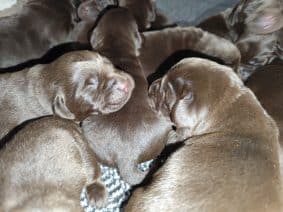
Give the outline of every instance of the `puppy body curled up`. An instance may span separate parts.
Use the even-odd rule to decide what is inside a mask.
[[[174,152],[154,175],[148,185],[137,189],[133,194],[124,211],[187,211],[236,212],[240,211],[247,212],[256,211],[275,212],[282,211],[282,199],[278,152],[279,148],[278,137],[278,129],[274,121],[261,106],[251,91],[243,85],[232,69],[207,60],[196,58],[182,60],[161,79],[154,82],[150,88],[150,93],[155,99],[156,108],[175,123],[179,136],[176,140],[187,138],[183,146]]]
[[[91,41],[93,48],[108,58],[114,65],[119,67],[132,76],[135,81],[135,87],[131,97],[125,106],[120,110],[114,113],[104,116],[99,116],[91,117],[83,121],[83,129],[86,136],[90,141],[90,143],[96,153],[98,158],[101,162],[111,166],[117,166],[122,177],[125,181],[132,185],[140,183],[143,179],[146,173],[139,170],[137,166],[141,162],[152,159],[158,155],[165,145],[164,138],[171,129],[171,122],[158,114],[153,109],[148,94],[148,85],[139,60],[138,61],[139,50],[141,43],[141,39],[135,19],[127,9],[118,7],[108,10],[100,19],[92,34]]]
[[[36,211],[68,211],[73,212],[84,211],[80,204],[80,195],[82,188],[86,189],[87,195],[90,203],[95,204],[97,208],[103,207],[107,201],[107,193],[104,186],[100,181],[100,170],[93,152],[89,146],[86,140],[81,134],[81,130],[76,124],[71,121],[53,117],[46,117],[27,123],[21,130],[16,133],[0,152],[0,211],[23,211],[27,212]]]
[[[0,115],[1,119],[0,124],[1,128],[0,133],[1,138],[7,134],[12,129],[21,123],[27,120],[43,116],[55,114],[63,118],[81,121],[91,115],[99,113],[103,114],[107,114],[121,109],[128,100],[134,87],[134,82],[131,76],[113,67],[109,60],[101,56],[97,53],[89,51],[77,51],[65,54],[50,64],[42,65],[37,65],[31,68],[28,68],[18,72],[3,74],[0,75],[0,86],[1,90],[0,99],[2,105],[0,111]]]

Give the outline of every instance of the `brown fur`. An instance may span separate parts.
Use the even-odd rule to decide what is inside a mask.
[[[128,73],[133,76],[136,85],[129,101],[122,109],[114,113],[104,116],[89,118],[83,122],[83,129],[86,136],[90,141],[90,143],[96,153],[99,160],[109,165],[118,167],[120,173],[123,179],[132,185],[141,182],[146,173],[141,171],[137,167],[138,163],[154,158],[159,154],[165,145],[163,138],[171,128],[171,123],[158,115],[151,107],[147,91],[148,87],[140,62],[137,57],[139,53],[141,42],[140,36],[138,32],[138,27],[133,16],[124,8],[112,8],[103,15],[93,32],[91,41],[94,49],[110,59],[113,64],[120,67]]]
[[[166,26],[171,25],[173,24],[166,15],[162,13],[162,11],[157,8],[155,4],[155,0],[119,0],[119,6],[129,9],[135,18],[138,25],[139,31],[144,31],[151,28],[152,29],[157,29],[162,28]]]
[[[88,199],[99,208],[104,206],[107,201],[107,194],[104,186],[100,181],[100,170],[94,154],[83,136],[79,127],[70,121],[52,117],[47,117],[30,122],[11,139],[4,148],[0,150],[0,211],[23,211],[27,212],[36,211],[74,211],[72,212],[84,211],[80,204],[80,195],[82,188],[86,188]]]
[[[74,32],[73,31],[74,36],[74,40],[78,41],[82,43],[88,43],[89,41],[89,37],[91,29],[92,29],[95,22],[98,17],[100,12],[106,7],[110,5],[116,5],[118,4],[117,0],[102,0],[104,1],[98,0],[100,1],[94,0],[83,0],[79,6],[77,12],[80,20],[76,25]]]
[[[64,118],[80,121],[91,115],[98,114],[107,114],[119,110],[127,102],[131,95],[134,85],[133,79],[127,74],[113,67],[109,60],[101,56],[97,53],[89,51],[75,51],[77,52],[68,53],[62,56],[50,64],[43,65],[39,65],[17,72],[4,74],[0,75],[0,83],[1,91],[0,98],[1,104],[0,115],[1,119],[0,123],[1,129],[0,134],[1,138],[9,132],[12,128],[25,121],[37,117],[55,114]]]
[[[261,106],[251,91],[243,85],[232,69],[204,59],[191,58],[182,60],[164,77],[153,84],[149,93],[156,98],[156,108],[161,110],[164,115],[171,118],[177,129],[185,133],[181,136],[187,139],[183,146],[171,155],[164,164],[153,176],[151,183],[144,187],[138,188],[130,199],[125,211],[187,211],[236,212],[241,211],[246,212],[257,211],[275,212],[282,211],[282,202],[278,150],[278,130],[274,121]]]
[[[240,55],[239,51],[236,46],[229,41],[204,31],[199,28],[191,27],[177,27],[173,28],[167,28],[162,30],[156,31],[151,31],[142,33],[143,42],[141,50],[140,60],[143,66],[144,71],[146,76],[148,76],[156,71],[159,65],[166,60],[169,56],[178,51],[183,50],[189,49],[197,51],[212,56],[220,58],[226,63],[231,65],[237,67],[240,61]]]
[[[89,42],[89,32],[93,29],[94,21],[97,17],[97,15],[105,5],[118,5],[126,8],[131,11],[135,18],[137,23],[138,23],[139,31],[143,31],[151,29],[158,29],[174,25],[156,6],[154,0],[125,0],[115,1],[107,0],[99,1],[99,3],[94,0],[85,0],[78,9],[78,15],[82,20],[78,25],[77,29],[79,30],[78,40],[85,43]],[[103,5],[99,5],[102,1]]]
[[[282,0],[272,0],[268,1],[262,0],[242,0],[232,9],[228,9],[220,14],[209,18],[201,23],[199,26],[203,29],[229,39],[237,45],[241,53],[242,59],[242,64],[239,73],[242,79],[246,80],[255,70],[258,67],[269,63],[276,57],[283,57],[282,48],[283,39],[281,35],[282,34],[283,18],[283,4]]]
[[[50,48],[60,43],[70,41],[71,32],[73,28],[74,21],[73,20],[76,15],[76,10],[72,5],[71,0],[63,0],[59,1],[55,0],[29,0],[24,3],[21,9],[17,14],[0,18],[0,56],[1,54],[0,63],[0,68],[3,68],[16,65],[24,62],[28,60],[41,57]]]
[[[247,80],[246,84],[255,94],[265,110],[273,117],[276,122],[280,132],[280,150],[281,173],[283,173],[283,98],[282,100],[283,94],[283,62],[278,60],[276,60],[271,63],[260,68]]]
[[[41,57],[51,48],[59,44],[75,41],[84,42],[88,42],[88,31],[92,28],[99,13],[104,9],[105,5],[111,4],[112,0],[106,0],[102,1],[90,0],[85,1],[76,9],[71,0],[22,0],[17,3],[18,10],[16,13],[9,16],[0,18],[0,56],[0,68],[5,68],[17,65],[32,59],[36,59]]]

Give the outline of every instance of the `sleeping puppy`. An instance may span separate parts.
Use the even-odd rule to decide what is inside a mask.
[[[171,122],[160,116],[152,109],[148,95],[148,86],[138,57],[141,41],[137,26],[135,19],[127,9],[118,7],[109,9],[100,19],[91,36],[91,42],[95,50],[108,58],[116,66],[121,68],[135,79],[135,86],[132,96],[124,107],[115,113],[103,116],[98,116],[87,118],[82,124],[83,130],[98,158],[101,162],[109,166],[114,166],[118,168],[120,174],[125,181],[132,185],[140,183],[143,179],[146,173],[138,169],[137,164],[151,159],[157,156],[161,151],[165,145],[164,138],[171,129]]]
[[[63,118],[81,121],[90,115],[99,114],[107,114],[121,109],[130,97],[134,86],[134,81],[129,75],[113,67],[109,60],[101,56],[97,53],[89,51],[78,51],[65,54],[58,59],[51,63],[46,65],[38,65],[14,73],[0,74],[0,83],[1,90],[0,99],[1,104],[0,115],[1,118],[0,123],[1,128],[0,133],[1,138],[17,125],[27,120],[48,115],[55,114]]]
[[[232,9],[228,9],[220,14],[209,18],[201,23],[199,26],[203,29],[231,40],[237,45],[241,53],[242,59],[242,64],[238,74],[245,80],[254,72],[256,68],[269,63],[275,58],[279,56],[279,57],[283,58],[283,52],[279,53],[283,48],[282,44],[283,40],[282,36],[283,18],[283,4],[281,0],[242,0]]]
[[[278,126],[280,133],[280,140],[279,138],[280,144],[280,160],[283,160],[283,99],[282,100],[283,94],[283,62],[280,60],[275,60],[270,64],[264,66],[260,68],[247,80],[246,85],[253,91],[265,110],[269,113],[276,122]],[[283,171],[283,161],[281,163],[281,168]]]
[[[14,136],[0,152],[0,211],[70,211],[84,211],[80,205],[80,195],[82,188],[86,189],[87,195],[90,202],[98,207],[104,206],[107,201],[107,193],[104,186],[100,181],[100,170],[95,157],[86,140],[81,133],[81,129],[74,123],[68,120],[52,117],[45,117],[28,123]]]
[[[199,28],[193,27],[176,27],[174,28],[167,28],[162,30],[145,32],[141,34],[143,39],[142,47],[140,51],[140,60],[144,71],[146,76],[148,76],[155,72],[161,63],[163,63],[169,56],[178,51],[190,49],[199,52],[215,57],[222,59],[225,63],[235,67],[236,68],[240,61],[240,53],[236,46],[227,40],[204,31]]]
[[[278,150],[278,130],[274,121],[261,106],[251,91],[243,85],[232,69],[207,60],[196,58],[191,58],[183,60],[179,63],[161,79],[151,85],[149,93],[153,98],[157,109],[165,116],[171,118],[175,125],[180,139],[187,138],[182,147],[174,152],[160,169],[153,175],[152,180],[147,186],[139,188],[135,191],[129,201],[125,211],[203,211],[220,212],[224,211],[239,212],[262,211],[275,212],[282,211],[282,202]]]
[[[21,10],[16,14],[6,17],[0,17],[0,68],[5,68],[17,65],[32,59],[40,58],[51,48],[62,43],[74,41],[82,41],[86,39],[86,29],[93,24],[102,8],[102,2],[93,0],[82,3],[77,10],[73,4],[73,0],[22,0],[18,3],[22,5]],[[104,0],[104,3],[109,1],[111,0]],[[87,13],[87,19],[85,13]]]
[[[67,41],[73,27],[76,11],[70,0],[63,0],[59,1],[55,0],[30,0],[24,2],[21,10],[17,14],[0,18],[0,63],[0,68],[3,68],[16,65],[31,59],[40,57],[50,48],[60,43]]]

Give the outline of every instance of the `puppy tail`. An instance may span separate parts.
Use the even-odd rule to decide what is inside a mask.
[[[108,194],[104,185],[100,182],[97,181],[93,183],[86,186],[86,191],[87,197],[89,201],[90,205],[95,205],[97,209],[98,208],[102,208],[106,206],[108,198]]]

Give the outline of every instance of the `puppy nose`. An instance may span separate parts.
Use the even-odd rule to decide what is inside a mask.
[[[111,79],[108,83],[108,86],[112,89],[116,89],[124,92],[127,93],[129,92],[129,82],[126,80]]]
[[[126,93],[130,92],[129,91],[129,83],[126,81],[122,81],[117,83],[117,88],[122,91]]]

